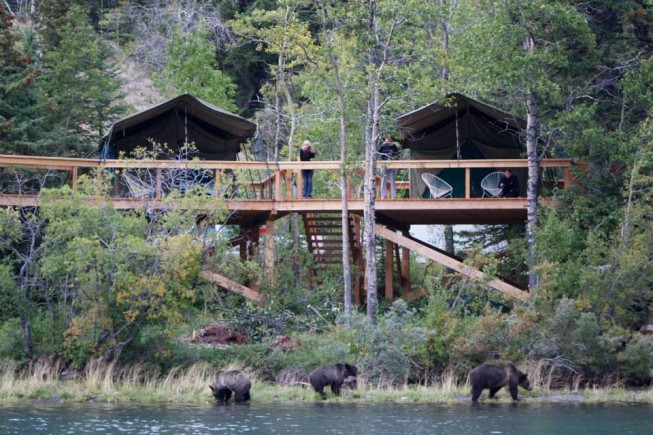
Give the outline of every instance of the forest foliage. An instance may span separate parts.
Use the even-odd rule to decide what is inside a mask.
[[[340,160],[340,109],[346,120],[347,161],[360,161],[381,131],[397,133],[394,118],[457,91],[523,117],[527,114],[526,98],[538,99],[537,144],[551,155],[587,162],[589,170],[575,173],[574,189],[559,193],[557,206],[539,207],[534,252],[527,252],[523,227],[496,228],[457,237],[460,254],[489,266],[488,271],[523,282],[531,260],[539,279],[528,305],[507,300],[474,281],[451,277],[434,265],[411,264],[415,280],[428,290],[428,297],[409,303],[380,304],[378,323],[356,313],[349,328],[341,328],[342,274],[332,273],[310,288],[304,272],[299,280],[285,258],[296,258],[306,271],[312,262],[307,254],[293,251],[290,224],[277,231],[278,282],[267,285],[258,257],[244,263],[224,244],[230,229],[217,230],[207,222],[225,217],[222,202],[197,191],[184,196],[172,192],[166,213],[120,212],[101,199],[91,207],[86,199],[108,197],[111,173],[88,174],[74,193],[66,188],[44,189],[39,210],[0,209],[0,356],[24,362],[46,355],[78,368],[95,359],[144,362],[166,369],[203,359],[220,365],[236,360],[270,377],[286,366],[309,368],[345,359],[357,362],[371,378],[392,383],[432,381],[449,369],[461,376],[478,363],[494,360],[544,364],[564,382],[575,378],[594,383],[649,383],[653,375],[653,340],[639,329],[653,322],[653,209],[653,3],[649,0],[586,1],[562,0],[247,0],[133,0],[4,0],[0,8],[0,154],[96,157],[98,142],[112,122],[130,111],[116,59],[123,52],[149,73],[162,96],[189,92],[221,108],[252,118],[258,125],[257,140],[277,159],[295,158],[291,141],[312,140],[325,160]],[[193,349],[178,341],[181,336],[219,319],[248,334],[252,344],[224,350]],[[263,282],[267,302],[260,307],[227,293],[201,278],[207,266],[237,280]],[[308,344],[290,353],[267,352],[266,344],[280,334],[302,334]],[[53,181],[37,173],[20,175],[23,188],[51,186]],[[344,103],[339,109],[334,72],[336,65]],[[335,183],[317,179],[315,189],[334,189]],[[497,245],[511,254],[507,257],[494,257]],[[209,207],[217,214],[197,220]],[[2,171],[2,184],[14,175]]]

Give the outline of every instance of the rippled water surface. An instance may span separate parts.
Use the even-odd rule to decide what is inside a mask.
[[[292,404],[206,405],[184,406],[176,405],[138,406],[89,404],[61,405],[0,406],[0,434],[71,434],[86,433],[127,434],[291,433],[312,435],[325,433],[348,434],[568,434],[653,434],[653,405],[520,404],[488,403],[451,405],[369,404],[337,404],[324,402],[315,404]]]

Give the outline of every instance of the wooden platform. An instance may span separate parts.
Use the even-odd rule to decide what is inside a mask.
[[[475,199],[395,199],[377,200],[376,205],[376,217],[379,222],[391,224],[396,227],[403,227],[413,225],[453,224],[518,224],[526,221],[526,198],[502,198],[482,199]],[[341,200],[319,199],[284,201],[263,200],[247,201],[226,201],[227,206],[231,213],[226,224],[249,226],[261,224],[269,220],[275,220],[294,212],[300,213],[317,212],[338,212],[342,210]],[[160,209],[164,207],[164,202],[157,200],[115,198],[111,200],[117,209],[134,209],[139,208]],[[39,204],[38,195],[0,195],[0,207],[33,207]],[[364,200],[349,200],[348,205],[351,213],[363,216]]]

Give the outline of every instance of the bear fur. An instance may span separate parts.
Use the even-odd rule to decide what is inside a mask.
[[[309,379],[312,386],[317,393],[324,399],[326,399],[325,387],[330,386],[334,395],[339,396],[340,394],[340,390],[347,377],[356,377],[358,374],[358,370],[356,366],[348,364],[339,363],[332,366],[321,367],[314,370],[309,374]]]
[[[233,392],[235,396],[235,402],[240,403],[251,399],[250,392],[251,382],[247,375],[239,370],[230,370],[226,371],[219,371],[215,373],[212,382],[209,386],[214,397],[220,402],[226,404],[229,400]]]
[[[518,400],[518,385],[529,391],[531,390],[531,386],[526,374],[523,373],[512,364],[499,365],[483,364],[470,371],[469,378],[472,388],[472,401],[476,402],[481,394],[483,389],[489,389],[489,398],[493,398],[499,389],[508,385],[513,400]]]

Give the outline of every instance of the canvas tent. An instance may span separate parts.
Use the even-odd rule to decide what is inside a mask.
[[[197,157],[206,160],[236,160],[241,144],[255,134],[256,124],[212,105],[188,94],[184,94],[145,110],[116,121],[100,142],[100,158],[116,158],[121,151],[128,155],[138,146],[152,148],[151,141],[166,145],[174,150],[185,143],[193,143],[198,151]]]
[[[403,136],[402,147],[410,150],[411,159],[416,160],[487,159],[525,159],[525,147],[522,141],[526,124],[524,120],[504,111],[457,93],[449,94],[442,102],[431,104],[401,116],[396,119]],[[441,171],[429,170],[445,180],[454,187],[453,197],[464,197],[464,169],[446,169]],[[429,193],[421,177],[423,170],[410,170],[411,197],[421,197]],[[471,191],[472,197],[479,197],[483,194],[479,183],[487,173],[498,170],[489,168],[472,169],[472,182]],[[525,195],[527,169],[514,169],[513,173],[519,177],[522,195]]]

